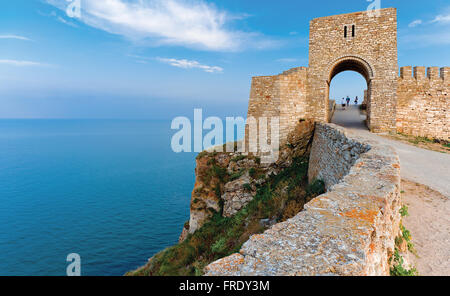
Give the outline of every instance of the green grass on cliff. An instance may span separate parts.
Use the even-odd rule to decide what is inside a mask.
[[[295,159],[290,167],[285,169],[277,175],[270,176],[265,184],[259,188],[256,197],[244,208],[231,218],[223,217],[217,212],[210,221],[193,234],[188,236],[186,240],[155,255],[147,265],[137,270],[126,274],[132,276],[169,276],[202,275],[204,267],[210,263],[239,251],[242,245],[248,240],[251,235],[261,233],[267,229],[260,220],[267,219],[278,222],[283,221],[294,216],[303,209],[304,204],[325,191],[323,182],[317,181],[310,185],[307,184],[308,161],[304,159]]]

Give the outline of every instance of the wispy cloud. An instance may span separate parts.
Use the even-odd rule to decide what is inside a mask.
[[[277,46],[277,42],[269,40],[258,33],[235,30],[230,27],[232,22],[247,17],[247,15],[233,15],[201,0],[106,0],[102,1],[94,0],[83,0],[81,10],[81,21],[90,26],[115,34],[121,35],[132,40],[149,40],[159,45],[174,45],[213,51],[233,51],[240,50],[247,46],[258,48]],[[67,2],[63,0],[45,0],[50,4],[62,10],[67,9]]]
[[[432,23],[436,23],[445,24],[450,23],[450,13],[449,13],[445,15],[439,15],[434,18],[431,22]]]
[[[161,62],[166,63],[172,66],[185,69],[190,69],[197,68],[209,73],[221,73],[223,72],[223,68],[216,66],[210,66],[202,64],[197,61],[191,60],[182,59],[164,58],[159,58],[158,56],[157,60]]]
[[[32,40],[26,37],[18,35],[0,35],[0,39],[13,39],[27,41],[32,41]]]
[[[31,67],[42,66],[46,67],[51,66],[51,65],[43,63],[30,61],[20,60],[2,59],[0,59],[0,64],[13,66],[22,67]]]
[[[79,28],[77,27],[79,26],[74,23],[67,20],[60,16],[59,17],[58,15],[57,20],[60,22],[69,26],[76,28]]]
[[[418,19],[411,22],[408,26],[408,27],[412,28],[416,27],[420,25],[424,25],[437,24],[441,25],[450,24],[450,7],[447,8],[443,10],[445,12],[435,16],[433,19],[424,21],[422,19]]]
[[[422,24],[423,22],[422,20],[418,19],[419,20],[415,20],[408,25],[408,27],[413,28],[417,26]]]

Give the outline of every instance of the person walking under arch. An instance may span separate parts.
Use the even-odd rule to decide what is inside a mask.
[[[358,96],[356,96],[355,101],[355,105],[358,105],[358,100],[359,102]]]
[[[348,95],[346,99],[347,105],[348,108],[350,106],[350,102],[351,100],[349,96]]]

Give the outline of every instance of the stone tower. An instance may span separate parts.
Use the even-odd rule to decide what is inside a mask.
[[[310,26],[308,85],[308,94],[309,112],[316,120],[325,121],[329,120],[328,110],[329,91],[331,80],[340,72],[351,70],[359,73],[367,80],[368,100],[368,128],[374,132],[395,130],[396,122],[397,83],[398,71],[397,40],[397,16],[395,8],[380,9],[377,14],[370,14],[366,12],[360,12],[328,17],[323,17],[312,20]]]

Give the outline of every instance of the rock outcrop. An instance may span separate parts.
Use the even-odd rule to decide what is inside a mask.
[[[185,224],[180,238],[180,242],[184,241],[188,234],[192,234],[208,221],[216,212],[221,213],[225,217],[231,217],[248,204],[254,198],[258,186],[262,184],[269,175],[276,174],[292,164],[293,159],[302,157],[309,154],[314,130],[314,122],[310,120],[300,120],[294,129],[287,137],[287,144],[281,147],[279,160],[275,163],[270,165],[263,165],[257,155],[248,155],[240,153],[213,152],[214,149],[200,153],[196,160],[196,182],[192,193],[189,222]]]

